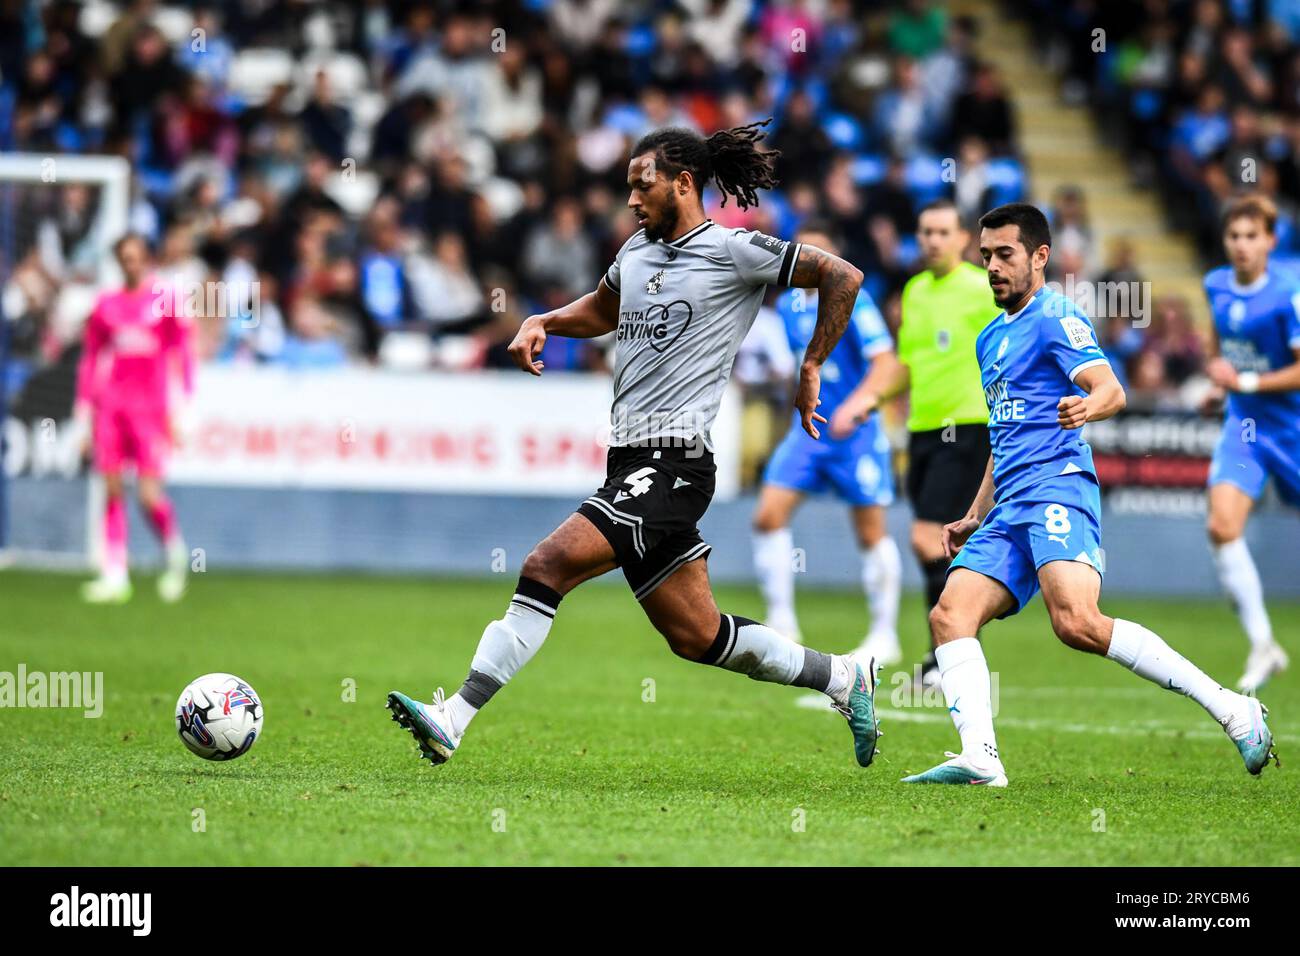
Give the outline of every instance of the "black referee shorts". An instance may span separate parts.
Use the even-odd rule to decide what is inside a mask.
[[[943,523],[954,522],[966,514],[980,488],[990,455],[990,440],[987,426],[983,424],[961,424],[938,430],[912,432],[910,438],[907,489],[916,520]],[[950,440],[944,441],[945,433]]]
[[[687,447],[610,447],[607,457],[607,477],[604,484],[576,509],[599,529],[614,550],[615,556],[636,599],[641,601],[685,563],[708,555],[712,549],[702,538],[696,525],[711,503],[715,488],[716,467],[712,455],[698,441]]]

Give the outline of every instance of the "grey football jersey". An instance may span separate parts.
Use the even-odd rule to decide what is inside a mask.
[[[749,230],[724,228],[708,220],[673,242],[649,241],[641,230],[623,245],[603,280],[619,297],[619,319],[616,334],[610,445],[654,444],[659,439],[688,442],[698,435],[712,451],[709,430],[717,414],[738,348],[750,329],[769,284],[788,285],[800,245]]]

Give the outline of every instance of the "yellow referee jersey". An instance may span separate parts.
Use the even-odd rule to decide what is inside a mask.
[[[994,302],[984,269],[964,261],[946,275],[939,279],[928,269],[908,280],[901,297],[901,321],[898,339],[898,357],[910,372],[910,413],[907,426],[911,432],[941,429],[950,424],[988,423],[988,416],[975,349],[976,337],[983,327],[1002,311]]]

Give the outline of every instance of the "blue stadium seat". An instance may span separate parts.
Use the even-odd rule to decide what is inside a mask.
[[[778,237],[790,239],[798,224],[799,218],[790,205],[784,194],[779,188],[772,191],[762,199],[762,206],[772,218],[774,231]]]
[[[645,117],[638,105],[626,103],[618,103],[609,108],[602,120],[602,124],[616,130],[628,136],[635,136],[643,127],[645,123]]]
[[[74,153],[83,151],[85,147],[85,140],[81,133],[75,125],[67,122],[61,122],[55,127],[54,139],[56,146],[62,151]]]
[[[989,185],[992,191],[991,205],[998,205],[1023,199],[1025,192],[1025,174],[1022,165],[1015,159],[1003,157],[990,160],[988,164]]]
[[[829,93],[826,83],[822,78],[814,76],[802,80],[801,87],[811,101],[816,112],[820,114],[826,109],[829,99]]]
[[[13,107],[17,92],[9,85],[0,86],[0,148],[7,149],[12,149],[13,121]]]
[[[171,197],[175,190],[174,178],[171,171],[137,164],[135,171],[136,177],[146,195],[156,200],[165,200]]]
[[[940,158],[924,154],[918,154],[907,160],[904,174],[906,187],[918,205],[923,205],[946,194],[951,185],[943,180],[943,166]]]
[[[1161,91],[1150,88],[1141,88],[1134,91],[1131,97],[1130,106],[1131,113],[1144,121],[1153,121],[1159,117],[1164,105],[1164,97]]]
[[[643,58],[651,56],[657,48],[657,40],[653,26],[649,24],[640,24],[630,28],[627,32],[624,47],[625,51],[630,58]]]
[[[881,181],[886,174],[888,167],[888,161],[883,155],[872,153],[859,153],[853,160],[851,171],[855,184],[861,187],[873,185]]]
[[[853,152],[857,151],[864,145],[865,133],[862,125],[856,118],[844,113],[830,113],[823,118],[823,127],[834,146],[838,149]]]

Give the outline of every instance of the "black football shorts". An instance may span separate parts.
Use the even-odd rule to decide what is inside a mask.
[[[714,493],[716,469],[712,455],[698,441],[682,447],[656,447],[628,446],[608,448],[606,482],[576,509],[599,529],[610,544],[636,599],[643,600],[679,568],[690,561],[707,556],[712,548],[702,540],[697,524],[709,506]]]
[[[958,424],[946,429],[913,432],[910,437],[907,491],[917,520],[945,524],[959,519],[967,513],[981,485],[987,466],[990,453],[989,433],[986,424]]]

